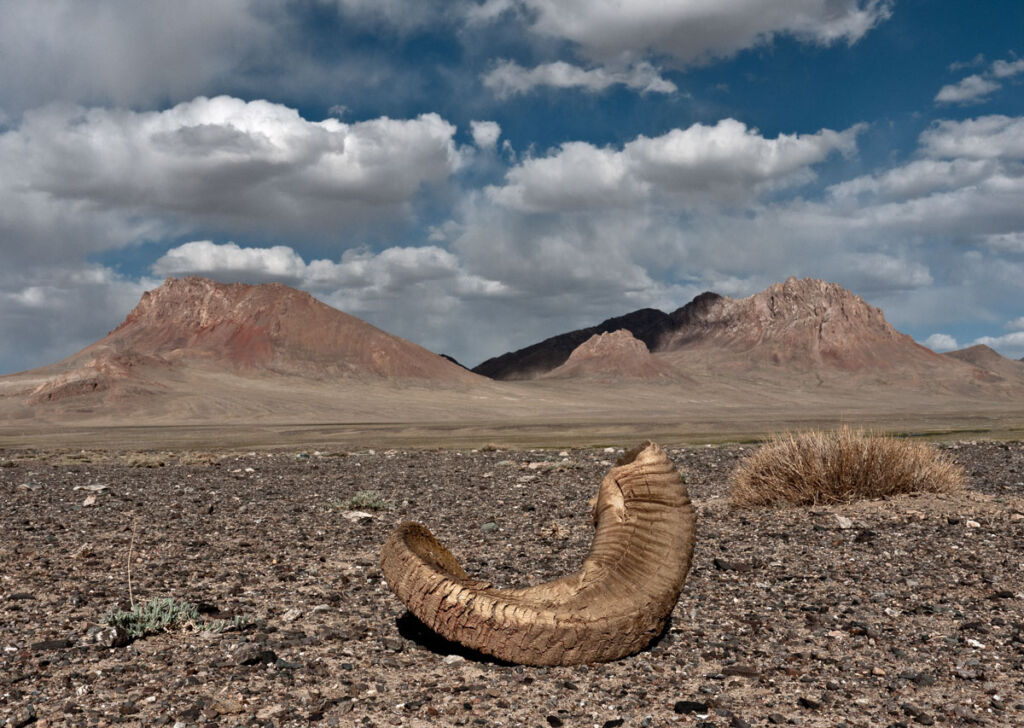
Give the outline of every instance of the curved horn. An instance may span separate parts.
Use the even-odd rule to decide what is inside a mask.
[[[679,473],[660,447],[650,442],[626,454],[602,481],[594,507],[595,533],[590,551],[580,571],[552,582],[519,589],[497,589],[489,583],[470,579],[452,554],[422,525],[406,521],[395,530],[382,550],[382,569],[390,587],[413,614],[434,631],[448,639],[509,662],[538,665],[564,665],[612,660],[640,650],[660,633],[677,600],[690,565],[693,550],[695,514]]]

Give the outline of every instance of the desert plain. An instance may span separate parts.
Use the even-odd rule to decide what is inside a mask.
[[[230,286],[192,277],[153,290],[110,335],[61,362],[0,378],[0,713],[5,725],[516,726],[817,726],[1024,725],[1024,366],[982,346],[942,356],[890,327],[880,311],[832,283],[791,279],[743,300],[704,295],[671,314],[645,309],[494,358],[495,377],[481,375],[282,286]],[[646,650],[607,664],[543,668],[506,664],[442,640],[407,613],[381,576],[380,548],[401,520],[422,521],[449,547],[472,576],[505,586],[525,586],[576,571],[587,553],[593,532],[589,502],[619,452],[649,438],[662,444],[683,475],[697,511],[696,550],[691,570],[667,628]],[[932,441],[965,468],[968,487],[960,494],[918,494],[815,507],[735,508],[729,501],[729,472],[770,433],[846,425]],[[155,599],[193,610],[169,629],[131,639],[111,629],[107,617]]]
[[[578,569],[592,536],[588,501],[618,452],[616,446],[564,449],[470,448],[205,451],[6,448],[0,453],[0,557],[5,565],[0,586],[0,710],[8,725],[647,726],[767,726],[1024,725],[1024,447],[1018,442],[952,441],[939,445],[966,468],[969,487],[962,496],[921,495],[822,507],[737,509],[728,503],[728,473],[754,444],[670,446],[667,451],[685,478],[699,518],[694,563],[667,630],[646,651],[608,664],[542,668],[504,664],[439,639],[409,615],[381,578],[378,550],[396,523],[409,518],[427,524],[472,574],[509,587],[546,580]],[[104,614],[158,597],[191,602],[202,614],[199,622],[111,647],[103,626]]]

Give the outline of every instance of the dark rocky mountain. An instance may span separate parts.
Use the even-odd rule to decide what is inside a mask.
[[[473,368],[473,372],[495,379],[504,380],[527,379],[542,375],[566,363],[575,349],[595,335],[610,333],[623,329],[645,344],[649,351],[657,351],[665,336],[701,318],[708,307],[721,298],[717,293],[705,292],[686,305],[669,314],[657,309],[645,308],[621,316],[610,318],[596,325],[554,336],[533,345],[489,359]]]

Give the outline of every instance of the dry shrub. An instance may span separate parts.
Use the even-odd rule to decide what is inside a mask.
[[[947,456],[928,444],[866,434],[843,426],[839,431],[824,432],[820,431],[776,436],[741,463],[733,472],[730,497],[735,505],[746,506],[782,504],[803,505],[828,504],[914,492],[933,492],[950,493],[962,490],[965,477],[964,470]]]

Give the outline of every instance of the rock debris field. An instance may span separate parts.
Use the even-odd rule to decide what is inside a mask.
[[[576,726],[819,726],[1024,725],[1024,444],[979,442],[946,445],[970,476],[964,496],[911,496],[826,507],[738,510],[728,504],[728,473],[753,446],[671,448],[668,452],[685,476],[698,516],[694,564],[666,632],[646,651],[609,664],[539,669],[503,664],[440,641],[409,615],[387,587],[378,565],[379,548],[399,520],[422,521],[457,555],[469,573],[505,586],[527,585],[576,570],[587,552],[592,534],[588,502],[618,452],[595,450],[372,451],[217,454],[0,451],[0,722],[9,726],[79,725]],[[194,606],[193,618],[133,641],[103,622],[106,615],[158,597]]]

